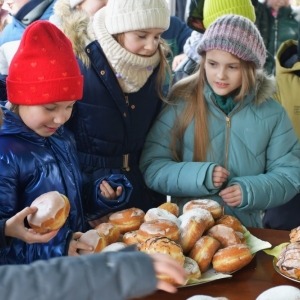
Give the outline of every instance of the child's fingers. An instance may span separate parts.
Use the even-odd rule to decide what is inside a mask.
[[[37,211],[37,207],[27,207],[23,209],[23,210],[19,212],[15,215],[17,219],[18,218],[19,218],[23,220],[29,215],[35,213]]]
[[[73,240],[75,240],[79,239],[82,235],[84,233],[80,232],[75,232],[73,235]]]
[[[122,188],[120,185],[118,188],[117,186],[116,195],[118,197],[122,195]]]

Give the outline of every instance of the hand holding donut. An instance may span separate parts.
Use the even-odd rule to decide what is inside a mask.
[[[79,256],[79,255],[78,251],[81,250],[92,251],[94,250],[93,247],[82,242],[78,241],[78,239],[84,234],[80,232],[77,232],[73,234],[73,238],[70,243],[69,246],[68,252],[68,256]]]
[[[21,211],[14,216],[7,220],[5,226],[5,235],[8,236],[20,239],[30,244],[35,243],[45,243],[49,241],[54,237],[55,237],[58,231],[58,230],[53,231],[45,234],[40,234],[36,232],[32,229],[26,228],[24,225],[24,220],[27,216],[36,212],[37,211],[37,207],[27,207]]]
[[[212,175],[212,179],[213,183],[216,188],[221,187],[223,183],[227,181],[228,176],[230,175],[229,171],[224,168],[220,166],[215,166]]]
[[[224,202],[226,202],[228,206],[234,207],[239,205],[241,203],[242,199],[242,194],[241,189],[239,185],[232,185],[222,190],[219,194],[219,196],[221,196]]]

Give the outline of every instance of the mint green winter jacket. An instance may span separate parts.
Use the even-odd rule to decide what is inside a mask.
[[[170,152],[171,130],[177,115],[181,113],[185,104],[184,100],[179,100],[177,105],[169,105],[162,112],[154,124],[147,137],[140,162],[140,167],[147,185],[152,189],[172,197],[172,201],[176,202],[181,208],[190,199],[213,199],[222,204],[222,198],[218,195],[220,189],[214,187],[212,180],[212,171],[216,165],[226,166],[230,173],[226,186],[239,185],[242,192],[242,203],[236,207],[230,207],[226,204],[224,213],[237,217],[247,227],[262,227],[260,212],[285,203],[291,199],[300,191],[300,151],[298,138],[284,108],[270,96],[275,92],[275,81],[260,73],[257,80],[256,93],[245,97],[243,103],[238,103],[227,117],[214,103],[213,96],[207,86],[204,91],[209,111],[208,117],[209,127],[209,134],[212,147],[212,153],[208,153],[206,162],[193,162],[194,136],[194,122],[190,124],[185,132],[183,162],[177,162],[172,160]]]

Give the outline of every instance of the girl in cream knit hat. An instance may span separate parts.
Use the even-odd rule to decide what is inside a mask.
[[[152,207],[157,206],[152,192],[147,189],[138,166],[141,151],[147,132],[161,108],[162,104],[167,63],[165,56],[166,47],[161,35],[169,26],[170,14],[166,0],[109,0],[106,6],[97,11],[92,17],[77,6],[71,8],[70,0],[58,0],[54,8],[55,14],[61,18],[60,27],[72,42],[84,79],[83,99],[74,105],[74,112],[66,126],[75,134],[80,163],[86,185],[96,177],[109,173],[124,173],[133,186],[133,190],[127,207],[138,207],[145,211]],[[96,219],[100,216],[90,214],[87,218],[91,221]]]

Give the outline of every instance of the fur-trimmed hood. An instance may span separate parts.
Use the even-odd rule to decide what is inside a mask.
[[[50,22],[51,22],[61,29],[65,34],[71,41],[75,55],[85,64],[83,65],[89,66],[90,62],[84,50],[87,44],[91,42],[95,39],[93,32],[91,18],[86,12],[80,9],[71,9],[69,0],[58,0],[54,6],[54,15],[50,17]]]
[[[273,99],[275,92],[276,94],[276,83],[275,78],[276,77],[267,75],[264,71],[260,70],[257,74],[257,79],[255,91],[255,104],[259,105],[260,104],[264,102],[268,99],[272,97]]]

